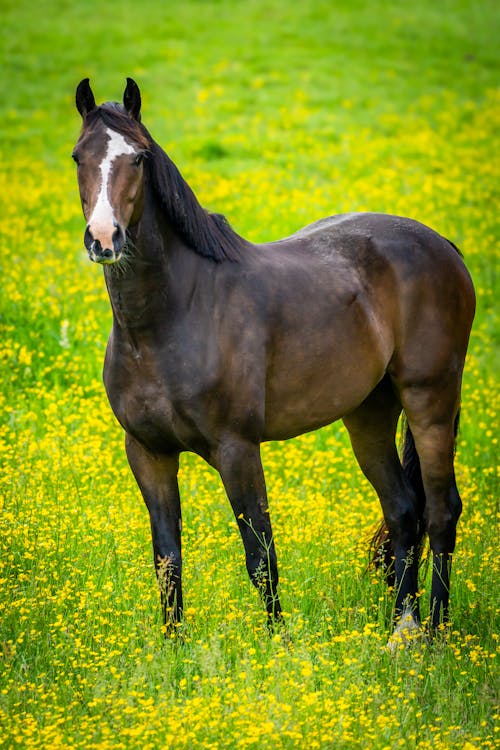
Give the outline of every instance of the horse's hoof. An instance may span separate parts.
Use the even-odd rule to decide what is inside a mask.
[[[413,644],[422,638],[424,631],[421,625],[410,612],[406,612],[399,620],[387,644],[387,650],[392,653],[407,647]]]

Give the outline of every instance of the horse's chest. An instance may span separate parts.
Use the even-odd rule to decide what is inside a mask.
[[[182,446],[185,438],[185,419],[181,402],[175,392],[175,383],[170,383],[167,376],[161,372],[156,362],[139,356],[131,357],[111,357],[105,363],[104,379],[107,393],[111,406],[118,420],[125,430],[151,449],[161,451]]]

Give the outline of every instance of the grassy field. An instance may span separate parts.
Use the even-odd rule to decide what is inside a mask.
[[[119,3],[2,0],[0,108],[1,276],[0,307],[0,748],[260,748],[482,749],[498,747],[498,458],[498,211],[500,106],[497,4],[492,1],[417,0],[413,3],[251,0]],[[100,269],[87,261],[71,150],[80,128],[73,101],[76,83],[89,75],[98,101],[121,98],[127,74],[142,85],[144,122],[178,165],[205,206],[225,213],[238,231],[253,240],[277,239],[326,214],[367,209],[409,215],[432,226],[461,247],[478,289],[478,310],[465,377],[457,473],[464,503],[454,567],[451,628],[446,638],[389,654],[385,647],[390,630],[391,600],[380,578],[367,568],[367,537],[381,514],[375,496],[357,469],[341,424],[263,450],[290,639],[266,636],[261,605],[247,578],[237,528],[217,475],[196,457],[183,456],[180,479],[183,502],[186,613],[182,639],[164,640],[151,561],[148,517],[123,456],[122,437],[104,396],[100,370],[111,317]],[[423,570],[422,599],[426,613],[428,584]]]

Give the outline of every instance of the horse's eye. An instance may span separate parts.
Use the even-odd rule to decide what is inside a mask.
[[[75,162],[78,166],[79,164],[79,159],[78,155],[74,152],[72,154],[72,158]]]
[[[133,163],[137,166],[141,164],[144,158],[144,154],[143,152],[139,152],[136,154],[135,155]]]

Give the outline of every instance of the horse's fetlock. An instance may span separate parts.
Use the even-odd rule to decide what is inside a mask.
[[[169,601],[176,587],[177,583],[180,579],[180,561],[176,557],[173,553],[163,557],[158,555],[155,562],[156,566],[156,572],[158,585],[161,593],[165,600]]]

